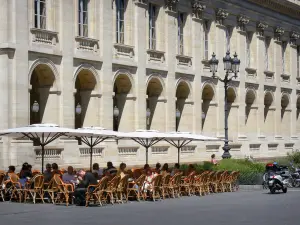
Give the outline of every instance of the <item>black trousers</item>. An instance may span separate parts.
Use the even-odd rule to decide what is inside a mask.
[[[75,188],[74,194],[75,200],[75,204],[79,206],[84,206],[85,204],[85,194],[87,189],[85,188],[77,188],[76,190]]]

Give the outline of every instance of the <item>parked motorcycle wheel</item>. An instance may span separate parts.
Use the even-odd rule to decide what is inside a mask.
[[[287,188],[284,188],[282,189],[283,193],[287,193]]]
[[[275,194],[276,190],[276,188],[274,187],[272,188],[270,188],[270,192],[271,194]]]

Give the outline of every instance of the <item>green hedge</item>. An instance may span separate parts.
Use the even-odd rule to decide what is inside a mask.
[[[218,171],[222,170],[231,171],[239,171],[240,175],[238,179],[238,183],[242,185],[253,185],[262,184],[262,177],[265,170],[265,164],[261,163],[253,163],[249,161],[245,160],[231,159],[227,159],[225,160],[221,160],[217,166],[216,164],[216,166],[209,162],[205,162],[202,164],[194,164],[196,171],[199,172],[207,170],[213,170]],[[180,169],[185,170],[188,168],[188,165],[182,165]]]

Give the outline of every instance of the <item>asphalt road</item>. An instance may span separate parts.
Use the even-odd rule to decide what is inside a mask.
[[[134,202],[121,205],[112,205],[101,207],[88,207],[90,208],[71,206],[68,207],[48,204],[25,204],[5,202],[0,202],[0,224],[6,224],[13,225],[17,224],[28,225],[69,225],[97,224],[110,225],[115,225],[119,224],[126,225],[180,225],[191,224],[214,225],[273,225],[277,224],[288,225],[294,225],[299,224],[300,189],[289,189],[287,194],[277,194],[273,195],[269,194],[265,191],[242,191],[234,193],[228,193],[216,194],[203,197],[183,197],[180,199],[173,199],[156,202]]]

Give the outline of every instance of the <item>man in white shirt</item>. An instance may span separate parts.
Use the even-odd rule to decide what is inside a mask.
[[[72,166],[69,166],[66,174],[65,172],[62,177],[63,182],[66,183],[74,184],[77,183],[77,178],[74,173],[74,170]]]

